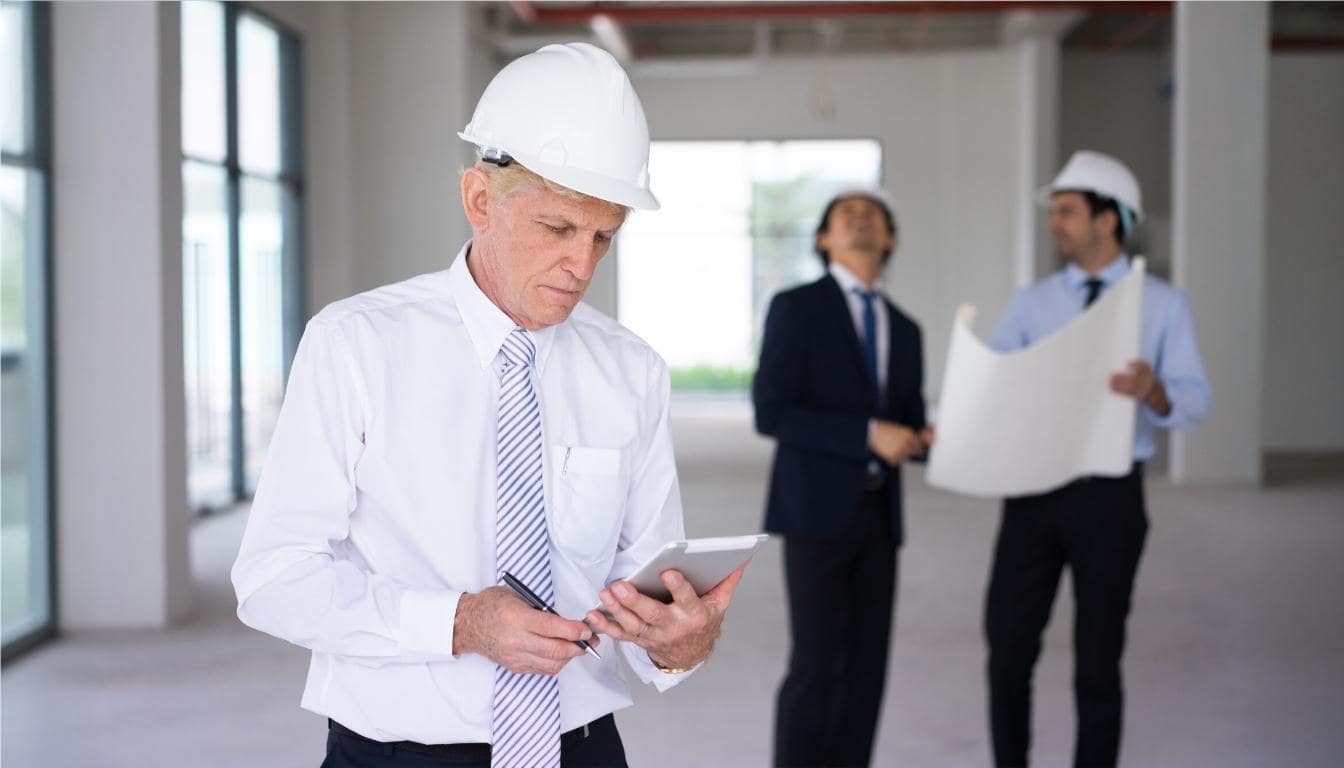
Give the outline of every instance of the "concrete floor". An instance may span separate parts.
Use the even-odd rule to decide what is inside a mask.
[[[1344,481],[1336,479],[1267,490],[1237,485],[1192,488],[1149,481],[1151,529],[1137,587],[1126,664],[1128,701],[1122,763],[1129,766],[1325,768],[1344,764],[1344,558]],[[227,575],[245,518],[234,512],[197,523],[191,540],[199,606],[194,621],[169,630],[72,634],[6,667],[0,677],[4,724],[0,761],[9,768],[85,766],[216,767],[314,766],[321,762],[325,722],[298,708],[307,652],[242,627],[235,618]],[[903,553],[894,643],[875,766],[979,766],[988,764],[980,612],[997,515],[995,503],[931,491],[918,468],[907,469],[908,543]],[[741,586],[715,659],[690,680],[665,695],[640,687],[635,707],[617,714],[632,765],[651,768],[766,766],[769,758],[773,697],[787,654],[780,548],[772,541]],[[757,529],[771,444],[752,435],[747,409],[726,404],[678,403],[674,423],[690,536],[751,532]],[[1069,766],[1073,734],[1070,649],[1071,597],[1062,592],[1037,676],[1034,751],[1037,766]]]

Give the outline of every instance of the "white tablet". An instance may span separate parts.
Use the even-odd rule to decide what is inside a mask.
[[[768,539],[768,534],[695,539],[670,542],[625,580],[632,584],[640,593],[667,602],[671,602],[671,595],[659,577],[664,570],[680,570],[699,596],[712,589],[755,553],[759,546]]]

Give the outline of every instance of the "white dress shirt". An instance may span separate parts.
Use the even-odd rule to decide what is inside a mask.
[[[453,655],[453,625],[459,596],[495,585],[497,352],[515,324],[481,292],[467,269],[467,243],[451,268],[332,303],[309,322],[295,358],[285,398],[232,577],[245,624],[313,650],[302,706],[375,740],[435,743],[490,742],[495,663],[477,654]],[[682,509],[668,424],[669,377],[664,361],[638,337],[584,303],[565,322],[533,333],[537,348],[534,376],[543,420],[545,502],[557,612],[576,619],[599,604],[597,593],[607,582],[630,574],[666,542],[684,537]],[[612,641],[604,636],[600,661],[584,653],[568,663],[559,676],[562,732],[632,704]],[[618,643],[637,677],[664,690],[686,676],[662,673],[634,644]]]
[[[829,272],[839,285],[846,298],[856,329],[861,348],[865,341],[865,332],[863,318],[864,298],[857,292],[869,290],[854,273],[832,260],[828,266]],[[872,303],[875,313],[878,380],[880,390],[885,391],[889,356],[889,329],[885,300],[875,286],[870,290],[875,295]]]

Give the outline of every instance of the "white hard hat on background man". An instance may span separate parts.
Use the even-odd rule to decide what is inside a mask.
[[[654,210],[660,207],[648,186],[649,135],[643,108],[624,70],[610,54],[588,43],[551,44],[511,62],[496,75],[480,98],[470,123],[457,135],[478,146],[486,160],[499,163],[513,159],[544,178],[584,194],[626,206]]]
[[[1124,230],[1128,233],[1136,222],[1142,220],[1143,213],[1140,189],[1136,178],[1124,164],[1109,155],[1090,150],[1080,150],[1075,152],[1052,182],[1040,190],[1041,203],[1048,205],[1050,197],[1056,192],[1067,191],[1090,191],[1101,197],[1111,199],[1121,204],[1121,218],[1126,220],[1126,207],[1134,220],[1125,222]]]
[[[841,189],[832,195],[828,203],[828,207],[842,200],[856,197],[869,199],[877,203],[883,208],[894,230],[896,220],[895,213],[897,206],[894,198],[888,191],[881,187],[871,186],[855,186]]]

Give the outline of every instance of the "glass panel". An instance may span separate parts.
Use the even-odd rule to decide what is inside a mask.
[[[880,182],[881,148],[876,140],[752,142],[747,147],[752,178],[753,283],[751,301],[753,308],[753,350],[757,347],[770,299],[780,290],[814,280],[821,275],[824,268],[814,249],[815,232],[819,217],[832,194],[846,188],[875,186]]]
[[[226,80],[224,46],[224,9],[222,3],[193,0],[181,5],[182,39],[182,135],[183,151],[187,156],[223,163],[226,153]]]
[[[31,9],[25,4],[7,2],[0,5],[0,67],[0,80],[4,89],[0,96],[0,134],[5,152],[23,154],[28,148],[27,122],[29,117],[29,96],[25,85],[31,81],[31,50],[29,46],[28,22]]]
[[[281,171],[280,70],[280,40],[277,32],[251,15],[245,14],[240,17],[238,25],[238,98],[240,163],[245,171],[276,176]]]
[[[633,215],[619,234],[618,319],[657,349],[670,365],[674,389],[742,390],[748,386],[754,367],[764,315],[771,297],[782,288],[819,277],[823,267],[811,248],[817,219],[830,195],[845,187],[878,183],[882,150],[874,140],[839,141],[733,142],[653,142],[649,166],[662,209]],[[695,296],[696,312],[685,312],[686,296]],[[715,178],[714,185],[704,185],[704,178]]]
[[[242,376],[242,393],[244,416],[244,479],[247,491],[254,489],[283,398],[285,346],[284,322],[285,290],[284,277],[286,229],[283,188],[276,182],[243,177],[240,236]]]
[[[40,628],[50,622],[49,507],[47,460],[45,301],[44,180],[42,173],[11,167],[0,168],[0,420],[5,427],[0,433],[0,625],[4,643]]]
[[[188,492],[192,509],[230,504],[233,498],[231,464],[231,353],[228,202],[227,176],[221,167],[189,161],[184,164],[183,274],[184,296],[184,361],[187,416]]]

